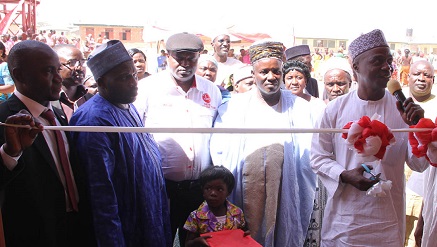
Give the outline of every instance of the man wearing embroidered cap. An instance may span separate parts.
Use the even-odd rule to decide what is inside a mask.
[[[145,133],[73,132],[72,138],[76,147],[81,166],[87,176],[87,187],[91,203],[94,230],[98,246],[130,246],[134,247],[147,246],[172,246],[170,229],[168,225],[169,217],[168,203],[166,195],[164,179],[161,166],[161,157],[157,146],[150,134]],[[144,127],[140,117],[132,102],[137,98],[137,72],[131,57],[121,42],[117,40],[110,40],[94,50],[89,56],[88,65],[97,82],[99,93],[84,103],[73,115],[70,121],[70,125],[85,126]]]
[[[311,215],[315,190],[315,174],[311,171],[309,161],[310,140],[309,135],[297,134],[232,134],[213,134],[211,140],[211,156],[215,165],[223,165],[233,172],[236,179],[235,191],[230,196],[231,201],[243,209],[253,238],[262,245],[268,247],[303,246]],[[219,128],[304,128],[312,125],[307,101],[294,95],[288,90],[282,90],[282,69],[284,50],[282,43],[270,40],[263,40],[253,44],[249,49],[250,59],[252,64],[254,87],[249,91],[245,93],[234,94],[230,100],[219,107],[218,115],[213,126]]]
[[[195,35],[186,32],[175,34],[169,37],[166,43],[166,47],[168,55],[167,60],[168,65],[166,70],[153,75],[139,81],[139,93],[135,104],[146,127],[190,128],[205,127],[212,127],[212,122],[218,107],[221,103],[222,99],[220,91],[212,82],[200,76],[195,74],[200,53],[204,48],[201,39]],[[174,237],[178,228],[181,247],[185,245],[186,232],[183,228],[185,222],[191,212],[198,208],[203,201],[203,197],[198,180],[201,171],[212,165],[209,153],[209,134],[155,133],[153,138],[157,141],[162,157],[162,165],[165,178],[168,196],[170,200],[170,220],[172,231]]]
[[[406,161],[412,169],[422,171],[427,167],[428,163],[425,158],[416,158],[408,149],[408,132],[395,133],[396,142],[387,149],[383,158],[371,164],[374,174],[381,174],[379,178],[392,181],[392,189],[384,192],[388,195],[383,198],[366,195],[366,191],[379,181],[363,176],[364,170],[362,166],[363,158],[358,156],[355,151],[350,149],[340,134],[324,133],[314,134],[312,143],[311,164],[313,169],[319,176],[328,191],[328,198],[322,226],[322,246],[403,246],[405,233],[404,165]],[[423,110],[409,98],[403,103],[404,111],[398,101],[386,90],[387,84],[391,77],[392,70],[391,66],[393,59],[389,46],[381,30],[376,29],[360,36],[351,42],[349,48],[349,56],[359,88],[329,103],[319,123],[318,128],[342,128],[351,121],[356,121],[365,116],[372,117],[375,113],[381,116],[379,120],[391,129],[400,129],[407,128],[416,116],[423,117]]]
[[[300,61],[307,65],[311,73],[312,69],[312,59],[310,50],[308,45],[299,45],[287,49],[285,52],[286,59],[287,61],[296,60]],[[306,90],[311,95],[317,98],[319,97],[318,84],[317,80],[311,77],[307,83],[305,91]]]

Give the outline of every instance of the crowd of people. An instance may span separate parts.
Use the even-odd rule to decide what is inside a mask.
[[[43,33],[34,39],[17,42],[11,46],[6,42],[0,43],[1,62],[0,101],[0,246],[42,246],[46,247],[81,246],[172,246],[177,239],[179,246],[206,246],[217,237],[214,232],[241,229],[236,241],[252,240],[261,246],[273,247],[318,246],[435,246],[437,239],[436,181],[437,139],[430,131],[417,134],[398,132],[389,136],[397,141],[384,140],[388,149],[367,156],[350,147],[343,135],[329,130],[342,129],[367,117],[380,121],[386,130],[422,126],[425,119],[435,121],[434,68],[430,59],[409,59],[408,50],[397,55],[392,53],[381,30],[376,29],[360,36],[350,43],[347,54],[341,56],[327,50],[323,56],[317,48],[313,53],[306,44],[286,48],[281,42],[269,39],[255,42],[238,57],[234,57],[229,35],[219,34],[211,40],[213,54],[204,54],[204,44],[198,36],[186,32],[174,34],[166,40],[161,69],[152,75],[146,71],[147,58],[143,51],[135,48],[127,50],[121,41],[99,38],[99,45],[86,52],[60,35],[50,43]],[[391,78],[398,79],[407,99],[400,102],[385,88]],[[408,206],[408,187],[422,197],[415,206],[418,212],[411,214]],[[228,133],[196,133],[189,129],[228,128]],[[146,133],[140,127],[163,129],[181,129],[178,133],[161,131]],[[320,132],[281,132],[285,129],[325,129]],[[375,195],[374,191],[389,183],[391,187]],[[422,145],[418,151],[411,141],[416,139]],[[249,133],[237,131],[241,128],[261,131]],[[406,186],[404,176],[412,173],[408,169],[414,170]],[[364,147],[379,142],[368,139]]]

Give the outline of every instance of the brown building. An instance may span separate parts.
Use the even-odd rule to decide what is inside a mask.
[[[95,24],[73,24],[79,27],[79,33],[81,40],[85,40],[90,33],[95,40],[100,34],[103,39],[106,35],[106,38],[110,40],[115,39],[122,41],[124,43],[138,43],[143,42],[143,26],[137,26],[117,25]]]

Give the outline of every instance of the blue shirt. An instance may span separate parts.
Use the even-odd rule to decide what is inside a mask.
[[[0,86],[9,85],[14,85],[14,81],[12,79],[6,62],[4,62],[0,64]],[[13,93],[4,94],[6,93],[0,93],[0,102],[6,101],[12,94]]]
[[[166,56],[158,56],[157,59],[158,63],[158,67],[161,68],[165,68],[166,66]]]

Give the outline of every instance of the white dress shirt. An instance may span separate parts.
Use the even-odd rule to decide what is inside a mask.
[[[222,100],[220,91],[216,85],[200,76],[195,75],[195,84],[186,92],[176,84],[170,72],[167,70],[140,80],[137,99],[134,104],[143,120],[145,127],[177,127],[181,128],[212,127],[213,119]],[[158,133],[153,134],[155,140],[158,144],[162,157],[162,167],[165,178],[174,181],[193,180],[198,179],[201,171],[212,165],[209,150],[209,146],[210,134]]]

